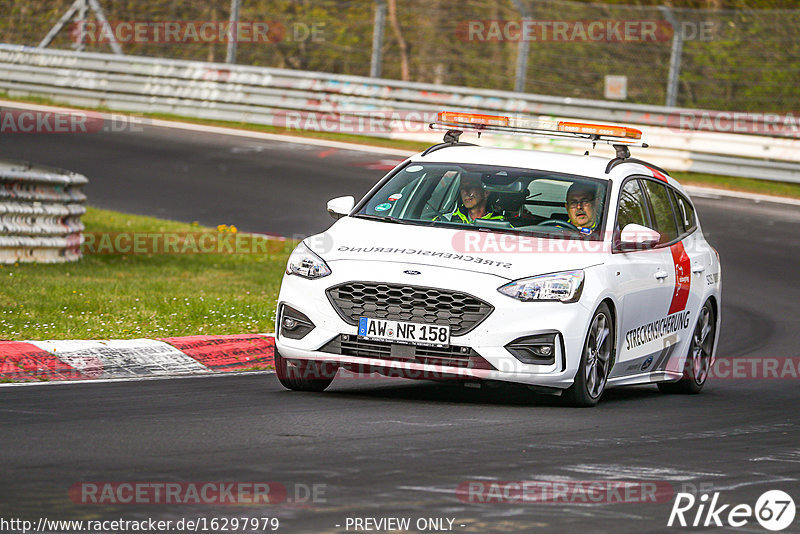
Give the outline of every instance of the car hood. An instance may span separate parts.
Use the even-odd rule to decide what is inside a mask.
[[[488,274],[510,280],[547,273],[584,268],[604,263],[607,245],[600,241],[538,238],[493,232],[398,224],[345,217],[337,221],[327,232],[306,238],[305,243],[330,264],[345,261],[370,261],[378,263],[396,263],[437,266]]]

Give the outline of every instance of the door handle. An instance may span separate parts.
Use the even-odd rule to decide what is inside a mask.
[[[701,264],[697,263],[695,263],[692,267],[692,272],[696,274],[699,274],[705,271],[705,266]]]
[[[668,272],[661,269],[660,269],[656,271],[654,275],[656,279],[661,280],[662,280],[668,277]]]

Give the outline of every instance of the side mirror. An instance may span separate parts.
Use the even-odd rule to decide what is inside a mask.
[[[327,211],[334,220],[337,220],[349,214],[349,213],[353,208],[355,204],[355,200],[353,196],[345,196],[341,197],[337,197],[327,202]]]
[[[620,250],[625,251],[650,249],[657,245],[661,239],[661,235],[656,231],[648,227],[636,224],[628,224],[622,230],[620,236]]]

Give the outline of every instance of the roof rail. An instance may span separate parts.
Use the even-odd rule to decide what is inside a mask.
[[[443,142],[432,146],[426,149],[420,156],[423,156],[440,149],[452,146],[477,146],[473,143],[461,142],[459,140],[460,136],[464,131],[452,129],[446,132],[444,136]]]
[[[440,149],[456,146],[478,146],[474,143],[462,142],[453,142],[455,143],[447,142],[443,142],[429,147],[421,153],[421,156],[424,156]]]
[[[669,176],[669,173],[665,170],[653,164],[640,159],[634,158],[615,158],[610,160],[605,170],[605,174],[609,174],[612,169],[622,163],[634,163],[643,165],[649,168],[654,169],[665,175]]]

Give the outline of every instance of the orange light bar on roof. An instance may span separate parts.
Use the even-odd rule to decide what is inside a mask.
[[[509,117],[501,116],[444,111],[438,113],[438,120],[443,123],[460,124],[480,125],[491,126],[509,126]]]
[[[633,139],[640,139],[642,135],[642,131],[628,127],[597,124],[559,121],[557,126],[558,131],[585,134]]]

